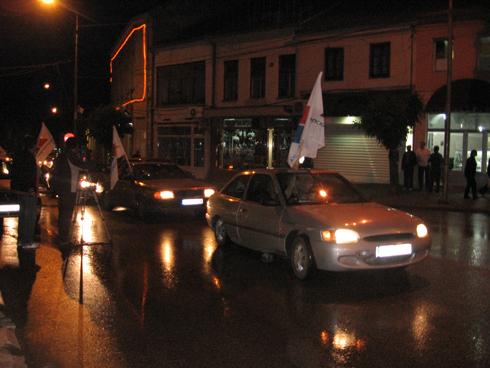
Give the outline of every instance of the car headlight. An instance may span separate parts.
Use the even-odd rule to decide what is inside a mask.
[[[357,243],[360,237],[356,231],[349,229],[339,229],[335,230],[330,230],[322,231],[321,235],[323,240],[331,242],[333,241],[337,244]]]
[[[97,181],[95,189],[96,193],[102,193],[104,192],[104,188],[103,184],[102,184],[98,182]]]
[[[165,190],[163,191],[155,192],[154,194],[154,198],[161,200],[168,200],[176,198],[173,191]]]
[[[428,236],[428,228],[423,224],[418,224],[416,229],[417,237],[420,238],[424,238]]]
[[[92,184],[87,180],[86,179],[82,179],[80,182],[80,186],[82,189],[86,189],[90,188]]]
[[[211,188],[206,188],[204,191],[204,197],[207,198],[211,197],[215,192],[215,190]]]

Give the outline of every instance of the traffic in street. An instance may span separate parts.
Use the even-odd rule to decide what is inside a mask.
[[[65,260],[52,241],[55,231],[56,208],[54,199],[43,198],[44,204],[41,220],[43,229],[41,247],[25,256],[21,265],[35,271],[30,279],[19,268],[13,231],[15,219],[8,219],[2,243],[2,297],[17,327],[29,367],[258,367],[404,367],[423,366],[444,367],[485,366],[490,358],[490,288],[487,281],[490,275],[489,220],[488,215],[418,210],[414,212],[430,226],[433,248],[428,258],[400,272],[387,270],[340,273],[322,271],[306,282],[295,278],[287,259],[264,259],[261,254],[238,246],[218,247],[213,232],[202,218],[194,216],[159,217],[147,224],[126,211],[99,212],[96,206],[87,206],[83,226],[85,246],[77,246]],[[104,222],[109,230],[112,245],[107,244]]]

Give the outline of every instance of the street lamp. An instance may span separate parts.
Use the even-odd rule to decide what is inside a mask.
[[[79,12],[73,9],[66,4],[55,0],[38,0],[41,4],[48,6],[55,6],[58,2],[61,7],[75,14],[75,29],[74,42],[75,46],[74,55],[74,75],[73,98],[73,127],[76,131],[76,122],[78,118],[78,51],[79,29]]]

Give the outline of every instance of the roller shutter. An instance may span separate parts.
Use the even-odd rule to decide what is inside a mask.
[[[368,137],[360,130],[351,125],[327,124],[325,128],[325,147],[318,151],[317,157],[314,161],[315,168],[320,168],[329,169],[337,171],[353,182],[358,183],[389,183],[389,172],[388,151],[373,138]]]

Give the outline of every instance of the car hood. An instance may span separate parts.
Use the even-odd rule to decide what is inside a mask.
[[[339,204],[317,205],[301,205],[288,207],[286,217],[287,221],[302,225],[307,227],[328,228],[350,228],[362,232],[364,236],[378,234],[381,232],[414,232],[416,224],[423,222],[422,220],[408,213],[376,203],[369,202],[367,203]]]
[[[214,188],[211,184],[205,182],[197,179],[187,178],[182,179],[159,179],[145,180],[141,180],[145,187],[152,189],[159,190],[166,190],[164,189],[173,190],[182,190],[197,189]]]

